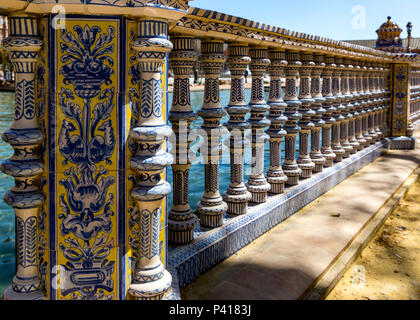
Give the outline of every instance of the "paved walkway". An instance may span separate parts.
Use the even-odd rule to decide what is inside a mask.
[[[189,300],[206,299],[219,300],[294,300],[302,297],[375,214],[420,164],[420,149],[410,151],[392,151],[373,162],[308,206],[205,274],[201,276],[181,291],[182,299]],[[420,132],[416,131],[416,136],[420,143]]]

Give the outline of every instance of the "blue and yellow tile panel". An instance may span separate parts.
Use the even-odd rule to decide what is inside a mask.
[[[110,17],[86,17],[68,15],[66,19],[66,30],[51,29],[51,16],[44,17],[41,22],[41,35],[45,44],[37,68],[37,105],[40,125],[46,138],[43,155],[46,166],[43,188],[46,198],[39,217],[39,252],[41,277],[45,282],[48,299],[125,299],[134,266],[138,228],[135,203],[128,197],[133,185],[133,176],[128,164],[133,151],[133,146],[128,139],[130,125],[134,125],[138,106],[139,88],[137,80],[139,76],[135,55],[130,45],[137,36],[136,24],[132,20]],[[166,260],[165,214],[161,224],[162,261]],[[167,81],[165,72],[162,77],[163,91],[167,92]],[[164,99],[166,109],[166,93]]]

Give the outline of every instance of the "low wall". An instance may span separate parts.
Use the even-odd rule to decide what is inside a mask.
[[[195,231],[195,239],[193,243],[180,247],[169,247],[168,269],[174,274],[173,288],[174,296],[179,296],[179,288],[185,287],[197,277],[238,251],[280,223],[288,218],[344,180],[386,152],[389,148],[389,140],[385,139],[342,161],[307,180],[302,182],[297,186],[287,189],[284,194],[270,197],[266,203],[250,208],[249,213],[238,217],[225,217],[223,226],[213,230],[205,230],[198,226]]]

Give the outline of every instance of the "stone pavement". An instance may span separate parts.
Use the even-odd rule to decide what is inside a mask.
[[[417,130],[418,148],[412,151],[390,151],[343,182],[290,218],[208,272],[202,275],[187,287],[181,290],[182,299],[189,300],[205,299],[218,300],[294,300],[303,297],[316,282],[345,250],[353,240],[382,207],[385,203],[413,172],[420,164],[420,132]]]

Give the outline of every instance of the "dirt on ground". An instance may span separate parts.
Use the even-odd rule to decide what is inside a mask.
[[[420,300],[420,176],[417,181],[412,185],[404,198],[388,218],[383,226],[362,252],[355,262],[348,270],[328,296],[326,300]]]

